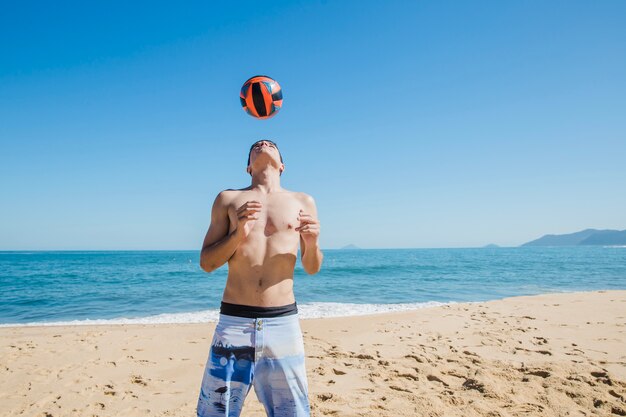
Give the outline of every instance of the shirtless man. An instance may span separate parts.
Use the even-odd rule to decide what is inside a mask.
[[[244,400],[253,385],[257,397],[264,406],[268,416],[310,416],[303,340],[293,288],[293,277],[299,242],[303,268],[309,274],[316,274],[320,269],[323,258],[319,245],[319,223],[314,199],[307,194],[285,190],[280,185],[280,177],[284,169],[282,157],[275,143],[269,140],[262,140],[253,144],[249,153],[247,171],[252,177],[251,186],[238,190],[226,190],[219,193],[212,207],[211,222],[202,247],[200,264],[203,270],[210,272],[228,262],[228,275],[220,310],[220,314],[203,377],[197,409],[197,416],[239,416]]]

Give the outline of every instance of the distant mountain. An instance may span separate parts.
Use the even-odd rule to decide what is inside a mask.
[[[586,239],[592,236],[595,233],[599,231],[595,229],[587,229],[582,231],[570,234],[558,235],[549,234],[535,240],[523,244],[522,246],[575,246],[580,244]]]
[[[621,231],[613,230],[601,230],[584,240],[581,244],[586,245],[626,245],[626,230]]]
[[[347,245],[342,247],[341,249],[360,249],[360,248],[353,244],[349,244]]]
[[[587,229],[575,233],[559,235],[546,235],[540,238],[524,244],[521,246],[570,246],[593,245],[626,245],[626,230],[621,231],[615,230],[607,230]]]

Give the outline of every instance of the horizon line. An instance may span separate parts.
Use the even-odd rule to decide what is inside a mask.
[[[5,252],[113,252],[131,252],[135,251],[139,252],[143,251],[144,252],[191,252],[196,251],[200,252],[200,249],[0,249],[0,253]],[[341,247],[321,248],[319,250],[394,250],[417,249],[481,249],[510,248],[516,248],[523,247],[523,243],[522,245],[508,246],[502,246],[498,245],[494,246],[485,245],[477,246],[450,246],[428,247],[368,247],[346,248]]]

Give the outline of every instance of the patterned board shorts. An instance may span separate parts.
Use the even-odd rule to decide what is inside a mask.
[[[257,397],[270,417],[306,417],[310,416],[303,338],[297,311],[291,314],[277,317],[240,317],[220,313],[203,376],[197,407],[197,417],[225,416],[236,417],[240,415],[245,398],[253,385]]]

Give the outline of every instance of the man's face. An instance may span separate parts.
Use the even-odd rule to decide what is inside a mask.
[[[251,148],[249,157],[250,161],[249,163],[248,172],[250,172],[250,166],[254,165],[255,161],[259,158],[263,160],[267,159],[267,163],[272,163],[272,161],[278,166],[282,174],[282,167],[281,156],[278,149],[274,143],[268,140],[262,140],[255,143]]]

